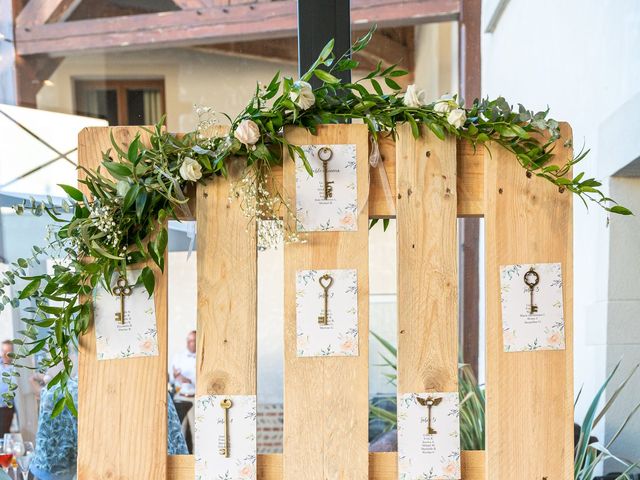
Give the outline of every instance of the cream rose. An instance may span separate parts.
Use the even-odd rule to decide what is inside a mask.
[[[290,93],[290,99],[302,110],[306,110],[312,107],[315,103],[315,96],[313,90],[311,86],[308,82],[302,81],[298,81],[294,83],[294,89]]]
[[[243,119],[240,123],[236,128],[234,135],[237,140],[246,145],[253,145],[259,141],[260,137],[260,133],[258,125],[253,121],[249,119]]]
[[[457,128],[461,128],[465,124],[466,118],[466,113],[464,109],[458,109],[460,108],[452,110],[447,117],[447,121],[453,126]]]
[[[454,104],[452,95],[447,94],[440,97],[436,102],[434,107],[434,111],[438,113],[444,114],[448,114],[454,107],[455,103]]]
[[[199,180],[202,176],[202,168],[198,161],[190,157],[185,157],[181,166],[180,167],[179,172],[181,176],[184,180],[191,181],[195,181]]]
[[[403,104],[408,107],[416,108],[420,107],[424,105],[424,91],[417,89],[416,85],[412,84],[408,86],[406,91],[403,97]]]

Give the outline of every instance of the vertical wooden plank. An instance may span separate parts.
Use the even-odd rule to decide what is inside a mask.
[[[159,356],[121,360],[97,361],[94,324],[80,340],[79,359],[78,423],[78,480],[88,480],[148,478],[160,479],[166,476],[167,441],[166,384],[167,360],[167,273],[156,277],[155,304],[158,333]],[[111,147],[109,130],[120,144],[128,144],[141,130],[137,127],[94,127],[82,130],[79,135],[79,165],[89,169],[97,168],[102,158],[101,153]],[[86,188],[80,187],[87,194]]]
[[[519,478],[534,480],[565,480],[573,477],[573,366],[572,309],[573,305],[572,222],[572,198],[569,192],[561,193],[550,183],[535,177],[529,179],[512,154],[494,144],[491,148],[492,156],[485,154],[485,201],[486,302],[487,440],[487,471],[491,479],[504,480]],[[562,263],[566,346],[565,351],[548,351],[505,353],[503,349],[499,270],[501,265],[557,262]],[[559,140],[554,150],[559,162],[571,158],[572,148]],[[570,128],[564,123],[561,129],[564,139],[571,138]]]
[[[228,164],[229,176],[227,180],[217,176],[208,180],[205,185],[197,185],[197,222],[198,226],[197,247],[198,314],[197,323],[197,395],[229,394],[234,395],[256,395],[257,319],[257,252],[255,222],[250,222],[242,210],[238,201],[229,199],[230,182],[238,181],[247,160],[240,158]]]
[[[456,139],[451,137],[443,141],[424,129],[420,138],[414,139],[408,125],[402,125],[399,131],[396,154],[397,200],[398,310],[398,394],[417,392],[457,392],[458,333],[457,299],[457,250]]]
[[[289,141],[295,144],[356,144],[358,204],[358,232],[324,232],[307,234],[307,244],[285,244],[285,376],[284,443],[283,464],[285,480],[335,480],[340,479],[363,480],[368,478],[368,223],[368,133],[365,125],[328,125],[319,127],[315,136],[303,129],[289,129],[286,134]],[[296,271],[306,269],[333,269],[338,268],[356,268],[358,273],[358,301],[359,357],[296,358],[296,332],[295,279]],[[292,197],[291,201],[295,206],[295,165],[291,158],[284,158],[284,188]]]

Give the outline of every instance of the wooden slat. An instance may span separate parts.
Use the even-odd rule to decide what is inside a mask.
[[[403,125],[399,131],[397,146],[397,228],[398,284],[398,394],[421,392],[457,392],[458,330],[457,305],[457,257],[458,249],[456,231],[456,142],[453,137],[442,141],[426,129],[418,140],[414,139],[408,125]]]
[[[166,476],[167,440],[166,385],[167,363],[167,277],[166,273],[156,279],[155,304],[158,334],[159,356],[121,360],[97,361],[94,327],[92,323],[87,333],[80,338],[79,362],[78,421],[78,480],[131,479],[135,478],[160,479]],[[81,130],[78,141],[78,153],[79,165],[89,169],[96,169],[101,159],[101,153],[110,147],[109,131],[119,143],[129,143],[139,131],[139,127],[94,127]],[[87,194],[86,190],[81,184],[80,188]],[[131,460],[134,451],[135,461]]]
[[[397,452],[387,453],[369,453],[369,480],[397,480]],[[461,460],[462,466],[462,480],[485,480],[485,451],[463,451]],[[282,465],[282,454],[269,454],[267,455],[258,455],[258,473],[257,480],[283,480]],[[193,456],[169,456],[168,461],[168,471],[167,480],[193,480],[194,472],[194,463]],[[349,479],[352,477],[344,477]]]
[[[368,236],[367,204],[368,200],[368,134],[366,125],[328,125],[319,127],[315,136],[303,129],[291,129],[286,132],[287,140],[295,145],[316,144],[355,144],[357,158],[358,232],[323,232],[307,234],[307,244],[286,244],[284,248],[285,268],[285,322],[284,437],[283,479],[288,480],[336,480],[340,479],[363,480],[368,476]],[[358,281],[358,305],[359,357],[296,358],[296,271],[308,269],[346,269],[357,269]],[[284,158],[284,188],[290,195],[295,206],[295,164],[290,158]]]
[[[470,143],[463,141],[457,141],[457,217],[482,217],[484,206],[484,148],[479,146],[476,151]],[[382,137],[379,146],[383,161],[379,167],[370,168],[369,218],[394,218],[396,214],[396,148],[395,141],[390,137]],[[276,165],[272,171],[277,182],[282,184],[282,168]],[[195,202],[191,195],[190,210],[195,214],[196,209]]]
[[[204,185],[198,185],[196,194],[198,206],[196,218],[198,223],[197,248],[198,313],[197,324],[197,380],[196,389],[198,395],[225,394],[249,395],[256,394],[257,318],[257,252],[255,223],[248,224],[248,220],[237,201],[228,202],[229,182],[212,178]],[[242,171],[244,159],[237,159],[228,165],[229,181],[238,180]]]
[[[67,54],[72,52],[94,50],[118,50],[141,48],[166,48],[179,46],[266,39],[295,36],[297,27],[297,2],[293,0],[285,0],[274,2],[261,2],[248,5],[232,5],[115,17],[82,20],[61,24],[34,25],[15,29],[16,50],[19,55],[29,55],[41,53],[54,54]],[[378,0],[353,0],[351,8],[351,21],[354,28],[366,29],[375,24],[381,27],[407,26],[433,22],[456,20],[459,10],[459,0],[414,0],[393,2]]]
[[[487,440],[487,467],[493,480],[510,480],[517,478],[539,480],[561,480],[573,478],[573,402],[572,309],[573,305],[572,224],[572,198],[570,192],[559,193],[558,189],[541,178],[527,178],[511,153],[494,145],[491,158],[485,158],[485,177],[486,314]],[[507,353],[503,351],[499,269],[500,265],[558,262],[562,263],[566,350]],[[559,141],[554,150],[560,159],[571,158],[572,148]],[[569,126],[562,124],[562,139],[572,138]]]

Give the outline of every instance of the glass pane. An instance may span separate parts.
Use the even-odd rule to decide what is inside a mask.
[[[117,91],[114,89],[100,89],[82,88],[81,93],[81,98],[79,104],[79,114],[107,120],[110,125],[118,125],[118,112]]]
[[[128,124],[133,125],[148,125],[158,123],[162,115],[161,109],[162,109],[161,93],[153,89],[127,89],[127,102]]]
[[[57,203],[66,196],[55,184],[76,184],[75,153],[78,132],[86,126],[127,124],[136,125],[156,123],[167,113],[167,128],[173,132],[190,132],[199,120],[193,112],[194,104],[212,107],[233,117],[245,108],[258,82],[268,83],[276,71],[297,79],[297,40],[294,35],[226,43],[205,36],[182,38],[180,32],[171,31],[161,44],[113,45],[111,35],[95,35],[82,52],[45,54],[38,56],[40,81],[29,99],[20,98],[10,85],[0,87],[1,103],[33,105],[34,109],[12,107],[11,113],[57,151],[0,117],[0,156],[9,160],[0,165],[0,191],[4,208],[31,195],[52,195]],[[282,248],[258,253],[259,290],[258,309],[258,438],[260,453],[274,453],[282,450],[283,412],[283,271]],[[456,89],[457,26],[445,23],[379,29],[371,48],[357,56],[362,68],[352,73],[355,80],[362,77],[380,61],[387,65],[397,62],[412,74],[397,80],[404,86],[414,82],[426,91],[428,100]],[[188,254],[192,230],[186,224],[170,224],[169,283],[168,382],[173,374],[173,358],[189,351],[190,332],[195,329],[197,308],[196,253]],[[380,224],[370,232],[371,283],[370,330],[396,346],[395,237],[393,225],[384,233]],[[110,17],[186,9],[197,2],[164,0],[81,0],[67,19],[55,23],[61,25],[91,18],[95,22]],[[0,252],[7,264],[29,254],[29,245],[44,243],[48,218],[17,217],[8,207],[3,209],[0,225],[2,242]],[[384,344],[370,336],[370,401],[386,410],[393,410],[394,385],[386,375],[393,375],[393,366],[383,366]],[[18,391],[19,429],[31,440],[37,428],[37,400],[40,390],[29,386],[27,374]],[[19,319],[25,315],[7,308],[2,315],[9,319],[0,333],[0,341],[14,336],[24,327]],[[173,381],[174,399],[180,418],[189,421],[188,388]],[[1,47],[3,60],[0,64],[1,78],[14,78],[11,58]],[[371,422],[371,438],[379,437],[390,424]],[[115,34],[120,34],[118,22],[110,20]],[[54,160],[32,174],[28,171]],[[189,440],[189,426],[183,423],[184,432]],[[24,76],[17,83],[34,81]],[[15,45],[2,41],[10,51]],[[222,123],[227,123],[222,115],[215,116]],[[354,38],[365,32],[354,30]],[[19,69],[18,77],[29,70]],[[230,5],[224,8],[250,8]],[[217,26],[212,18],[211,31]]]
[[[190,246],[196,247],[192,242],[195,234],[195,222],[182,222],[170,221],[169,226],[169,247],[168,330],[168,368],[169,388],[183,431],[189,452],[193,453],[194,425],[194,400],[196,380],[195,374],[196,366],[196,353],[197,289],[197,255],[195,251],[190,251]]]

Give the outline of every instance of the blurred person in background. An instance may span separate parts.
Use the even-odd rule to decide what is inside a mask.
[[[0,396],[0,436],[2,436],[6,433],[10,433],[10,429],[15,411],[15,409],[7,404],[4,397]],[[11,373],[14,369],[12,360],[9,354],[13,353],[13,343],[9,340],[4,340],[1,345],[1,351],[0,374],[2,378],[6,377],[5,373]],[[9,390],[9,385],[0,379],[0,395],[7,393]]]
[[[196,332],[192,331],[187,335],[186,342],[186,346],[185,350],[175,354],[172,359],[169,369],[169,373],[170,381],[174,388],[175,392],[185,397],[193,397],[195,394],[195,386],[196,380],[195,376],[196,368]]]

